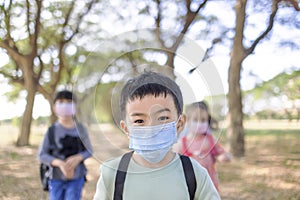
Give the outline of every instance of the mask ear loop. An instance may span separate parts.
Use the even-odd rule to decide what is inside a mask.
[[[182,115],[181,113],[176,121],[176,125],[178,123],[182,116]]]
[[[180,114],[178,118],[175,122],[176,126],[177,125],[182,116],[182,114]]]

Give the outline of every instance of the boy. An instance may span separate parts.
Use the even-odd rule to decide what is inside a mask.
[[[48,130],[45,136],[38,155],[41,162],[46,164],[50,167],[49,196],[50,200],[63,200],[68,199],[77,200],[81,199],[81,192],[84,185],[85,177],[87,171],[83,161],[92,155],[91,144],[86,129],[80,124],[75,122],[73,118],[76,110],[76,98],[72,92],[66,90],[58,92],[54,100],[54,111],[58,118],[58,119]],[[50,142],[49,131],[53,129],[53,143]]]
[[[212,200],[220,198],[206,170],[195,161],[191,159],[189,170],[184,170],[184,163],[179,155],[171,151],[171,147],[177,140],[177,133],[181,131],[185,123],[185,117],[182,116],[183,100],[181,92],[177,84],[169,78],[154,72],[146,72],[138,77],[130,80],[126,83],[121,93],[120,105],[122,117],[120,124],[121,128],[129,137],[129,148],[133,150],[132,154],[107,161],[101,166],[101,176],[98,182],[96,193],[94,197],[95,200],[119,199],[130,200],[139,199],[148,200],[176,200],[191,199]],[[124,165],[123,159],[128,161],[128,166]],[[190,185],[190,180],[194,178],[195,182]],[[195,174],[189,177],[188,175],[191,171]],[[195,187],[194,193],[192,189],[191,185]]]

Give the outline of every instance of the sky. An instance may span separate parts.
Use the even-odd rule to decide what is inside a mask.
[[[227,81],[228,77],[229,55],[225,51],[219,50],[206,61],[199,66],[195,73],[191,74],[188,73],[189,70],[199,64],[199,51],[202,51],[208,47],[204,41],[192,41],[190,45],[197,45],[191,48],[188,44],[177,51],[179,56],[175,59],[175,66],[182,66],[174,68],[178,77],[177,82],[184,89],[183,93],[186,104],[196,100],[202,100],[204,96],[227,93],[228,89],[228,85]],[[264,41],[258,45],[255,50],[255,54],[248,56],[244,62],[241,77],[241,85],[243,90],[252,89],[259,82],[265,81],[269,80],[280,73],[291,70],[291,68],[295,68],[300,69],[299,60],[300,50],[280,49],[271,41]],[[16,102],[8,102],[4,95],[10,88],[0,75],[0,110],[0,120],[22,115],[26,103],[24,99],[17,100]],[[50,114],[50,107],[44,98],[40,94],[36,98],[36,103],[33,112],[33,117],[46,116]],[[224,17],[222,23],[232,26],[234,16],[232,12],[228,12],[227,8],[217,8],[212,2],[207,9],[209,12],[213,12],[217,9]],[[278,35],[283,34],[289,38],[294,38],[299,35],[299,31],[296,32],[284,29],[278,26],[275,26],[277,34],[272,34],[272,38],[277,39]],[[6,54],[0,51],[0,67],[8,62],[8,58]],[[117,29],[114,27],[115,34],[127,31],[123,29]],[[112,30],[110,22],[106,24],[108,30]],[[251,30],[247,33],[257,34],[255,30]],[[248,21],[257,20],[257,16],[255,16]],[[213,69],[212,71],[207,71],[208,68]],[[197,52],[197,56],[192,55]],[[184,91],[195,91],[193,92],[186,92]],[[129,31],[131,26],[128,25]],[[201,93],[197,92],[201,89]],[[187,54],[183,52],[188,52]]]

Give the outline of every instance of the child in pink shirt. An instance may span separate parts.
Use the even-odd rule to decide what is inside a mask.
[[[218,179],[217,172],[215,166],[216,160],[223,162],[230,161],[230,156],[214,138],[211,132],[211,124],[212,120],[207,106],[203,101],[188,105],[186,110],[187,118],[187,134],[181,138],[178,145],[179,153],[189,156],[193,158],[199,162],[202,166],[206,168],[215,186],[218,191]]]

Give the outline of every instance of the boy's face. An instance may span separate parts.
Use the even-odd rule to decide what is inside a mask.
[[[167,96],[161,95],[156,97],[153,95],[147,95],[141,99],[136,97],[133,101],[128,101],[126,107],[126,121],[121,121],[120,123],[121,127],[126,134],[130,134],[128,132],[127,126],[151,126],[158,125],[178,120],[177,128],[177,132],[181,131],[185,123],[185,117],[179,117],[179,121],[176,107],[173,99],[171,95],[167,94]]]

